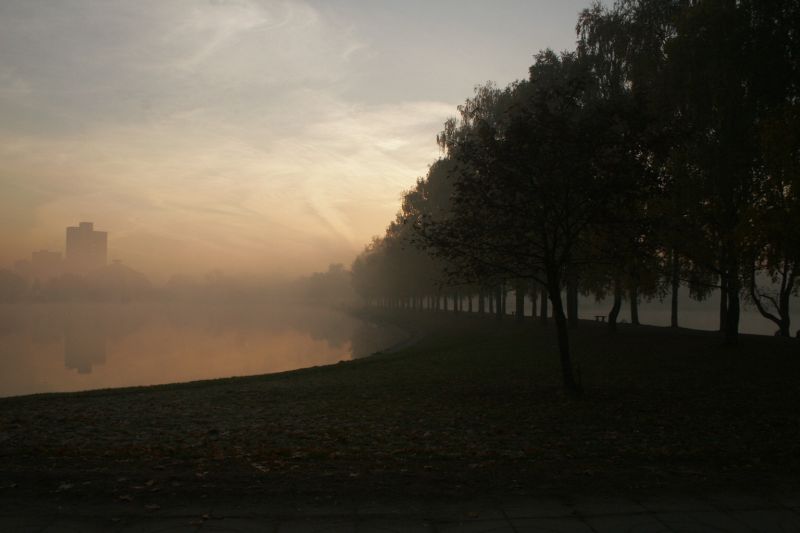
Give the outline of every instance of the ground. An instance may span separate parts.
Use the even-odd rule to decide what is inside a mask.
[[[585,322],[571,334],[575,365],[586,394],[577,399],[562,393],[552,327],[474,316],[402,312],[371,314],[370,319],[400,324],[417,340],[396,351],[336,365],[271,375],[139,388],[0,399],[0,515],[42,517],[42,509],[99,515],[119,513],[171,516],[195,513],[199,525],[210,519],[204,509],[264,509],[267,502],[289,514],[297,505],[332,506],[349,513],[368,505],[445,506],[460,502],[469,519],[469,507],[509,517],[508,502],[558,501],[560,506],[606,498],[631,506],[666,498],[680,506],[704,505],[724,493],[751,500],[750,510],[778,509],[791,515],[800,484],[800,346],[796,339],[744,336],[735,348],[724,347],[718,334],[662,328],[624,326],[614,335],[599,324]],[[432,521],[430,512],[406,515]]]

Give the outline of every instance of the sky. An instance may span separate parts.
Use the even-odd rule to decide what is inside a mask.
[[[381,234],[398,209],[400,197],[440,154],[434,136],[478,84],[491,80],[503,85],[525,76],[536,52],[545,48],[574,49],[576,15],[590,0],[400,0],[204,0],[62,0],[4,0],[0,5],[0,268],[41,249],[63,251],[65,227],[87,220],[109,233],[109,256],[158,279],[179,271],[200,274],[217,268],[223,272],[290,276],[324,269],[332,262],[350,263],[373,235]]]

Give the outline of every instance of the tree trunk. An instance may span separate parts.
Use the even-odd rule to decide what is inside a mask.
[[[570,273],[567,279],[566,296],[567,310],[568,324],[570,328],[577,328],[579,323],[578,318],[578,281],[577,277],[574,273]]]
[[[616,332],[617,328],[617,319],[621,308],[622,298],[622,290],[620,280],[615,280],[614,287],[614,295],[613,304],[608,317],[608,326],[610,331]]]
[[[483,290],[480,290],[478,296],[478,313],[481,315],[485,314],[485,301],[484,294]]]
[[[488,305],[490,315],[495,313],[495,302],[494,297],[490,289],[488,294],[487,295]]]
[[[636,286],[632,286],[629,292],[630,296],[630,303],[631,321],[632,325],[640,326],[638,307],[638,290]]]
[[[671,311],[670,326],[673,328],[679,328],[678,317],[678,302],[680,282],[679,276],[680,272],[680,266],[677,252],[673,249],[671,253]]]
[[[754,268],[750,278],[750,295],[756,307],[761,315],[776,324],[779,328],[775,335],[786,337],[790,337],[791,316],[790,315],[790,298],[793,291],[794,283],[794,272],[788,266],[784,265],[781,277],[777,304],[774,298],[770,297],[764,298],[772,303],[777,312],[777,316],[766,308],[762,300],[763,297],[757,289],[756,272]]]
[[[561,366],[563,386],[568,393],[574,395],[580,395],[581,391],[580,385],[576,382],[571,362],[569,343],[568,325],[564,312],[561,299],[561,289],[560,284],[556,278],[548,284],[548,294],[553,306],[553,315],[555,320],[558,342],[559,354]]]
[[[522,281],[517,281],[515,291],[515,318],[518,323],[522,323],[524,320],[525,297],[525,293]]]
[[[728,292],[727,281],[721,281],[720,294],[719,324],[719,331],[724,332],[726,328],[727,319],[728,303]]]
[[[790,296],[791,292],[786,290],[781,292],[780,297],[780,308],[779,312],[780,316],[779,334],[784,337],[790,337]]]
[[[738,268],[734,268],[730,279],[728,283],[728,307],[726,316],[725,331],[725,343],[729,345],[734,345],[738,342],[740,314],[740,290]]]
[[[546,325],[548,318],[548,298],[544,286],[541,291],[540,306],[540,313],[539,317],[541,325]]]
[[[497,285],[495,296],[496,300],[495,304],[496,320],[502,320],[504,314],[503,303],[503,293],[502,289],[500,285]]]
[[[467,297],[468,313],[472,314],[473,312],[473,297],[472,293],[469,293]]]
[[[532,311],[531,309],[531,315],[534,320],[537,316],[538,291],[535,286],[531,288],[530,296],[531,304]]]

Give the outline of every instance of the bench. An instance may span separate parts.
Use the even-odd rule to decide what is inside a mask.
[[[605,322],[606,320],[606,316],[604,315],[594,315],[594,318],[596,322]]]

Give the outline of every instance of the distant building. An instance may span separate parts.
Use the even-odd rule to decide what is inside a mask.
[[[14,264],[13,269],[15,273],[21,276],[26,279],[31,279],[31,261],[27,260],[17,260]]]
[[[62,256],[61,252],[56,252],[43,250],[32,253],[32,259],[30,263],[30,270],[32,278],[44,281],[60,275],[62,268]]]
[[[77,227],[67,227],[66,232],[66,256],[65,261],[67,270],[76,273],[88,272],[106,266],[107,262],[107,232],[95,231],[92,222],[80,222]]]

